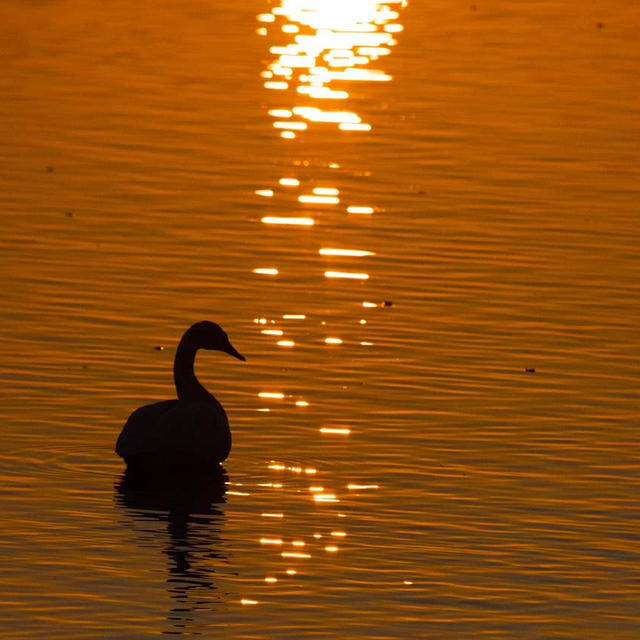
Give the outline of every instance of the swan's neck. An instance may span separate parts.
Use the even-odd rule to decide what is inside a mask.
[[[197,379],[194,370],[194,364],[197,351],[199,347],[185,334],[180,342],[177,349],[174,364],[174,379],[177,395],[180,400],[192,401],[205,400],[211,397]]]

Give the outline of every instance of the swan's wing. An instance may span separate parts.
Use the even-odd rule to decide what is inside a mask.
[[[181,453],[222,460],[226,458],[231,446],[231,438],[226,414],[220,403],[187,403],[176,400],[171,400],[141,407],[132,413],[124,427],[116,445],[116,452],[125,459],[134,456],[147,453]]]
[[[157,426],[164,416],[178,405],[178,400],[167,400],[143,406],[137,409],[130,415],[121,432],[116,444],[116,453],[122,457],[126,458],[153,450],[154,444],[158,439],[163,440],[162,436],[158,433]]]

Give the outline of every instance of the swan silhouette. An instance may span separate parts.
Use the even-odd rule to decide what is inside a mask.
[[[212,471],[219,468],[219,463],[228,457],[231,447],[231,434],[226,413],[221,404],[198,381],[194,372],[194,363],[197,350],[202,349],[223,351],[241,360],[246,360],[231,344],[226,334],[218,324],[203,320],[191,326],[184,334],[177,348],[174,363],[174,376],[177,398],[143,406],[135,410],[129,417],[118,438],[115,450],[126,462],[127,468],[135,472],[163,471],[167,469],[202,470]]]

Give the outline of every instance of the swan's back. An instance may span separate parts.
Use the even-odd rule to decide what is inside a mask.
[[[211,397],[205,402],[189,402],[181,400],[168,400],[140,407],[130,415],[117,441],[116,451],[129,465],[138,466],[147,465],[152,462],[154,467],[192,467],[212,465],[220,462],[227,458],[231,447],[231,435],[226,414],[223,408],[215,398]]]

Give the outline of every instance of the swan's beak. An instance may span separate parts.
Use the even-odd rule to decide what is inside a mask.
[[[240,360],[245,361],[246,361],[246,358],[241,354],[232,346],[230,342],[229,342],[226,349],[225,348],[225,352],[234,357]]]

